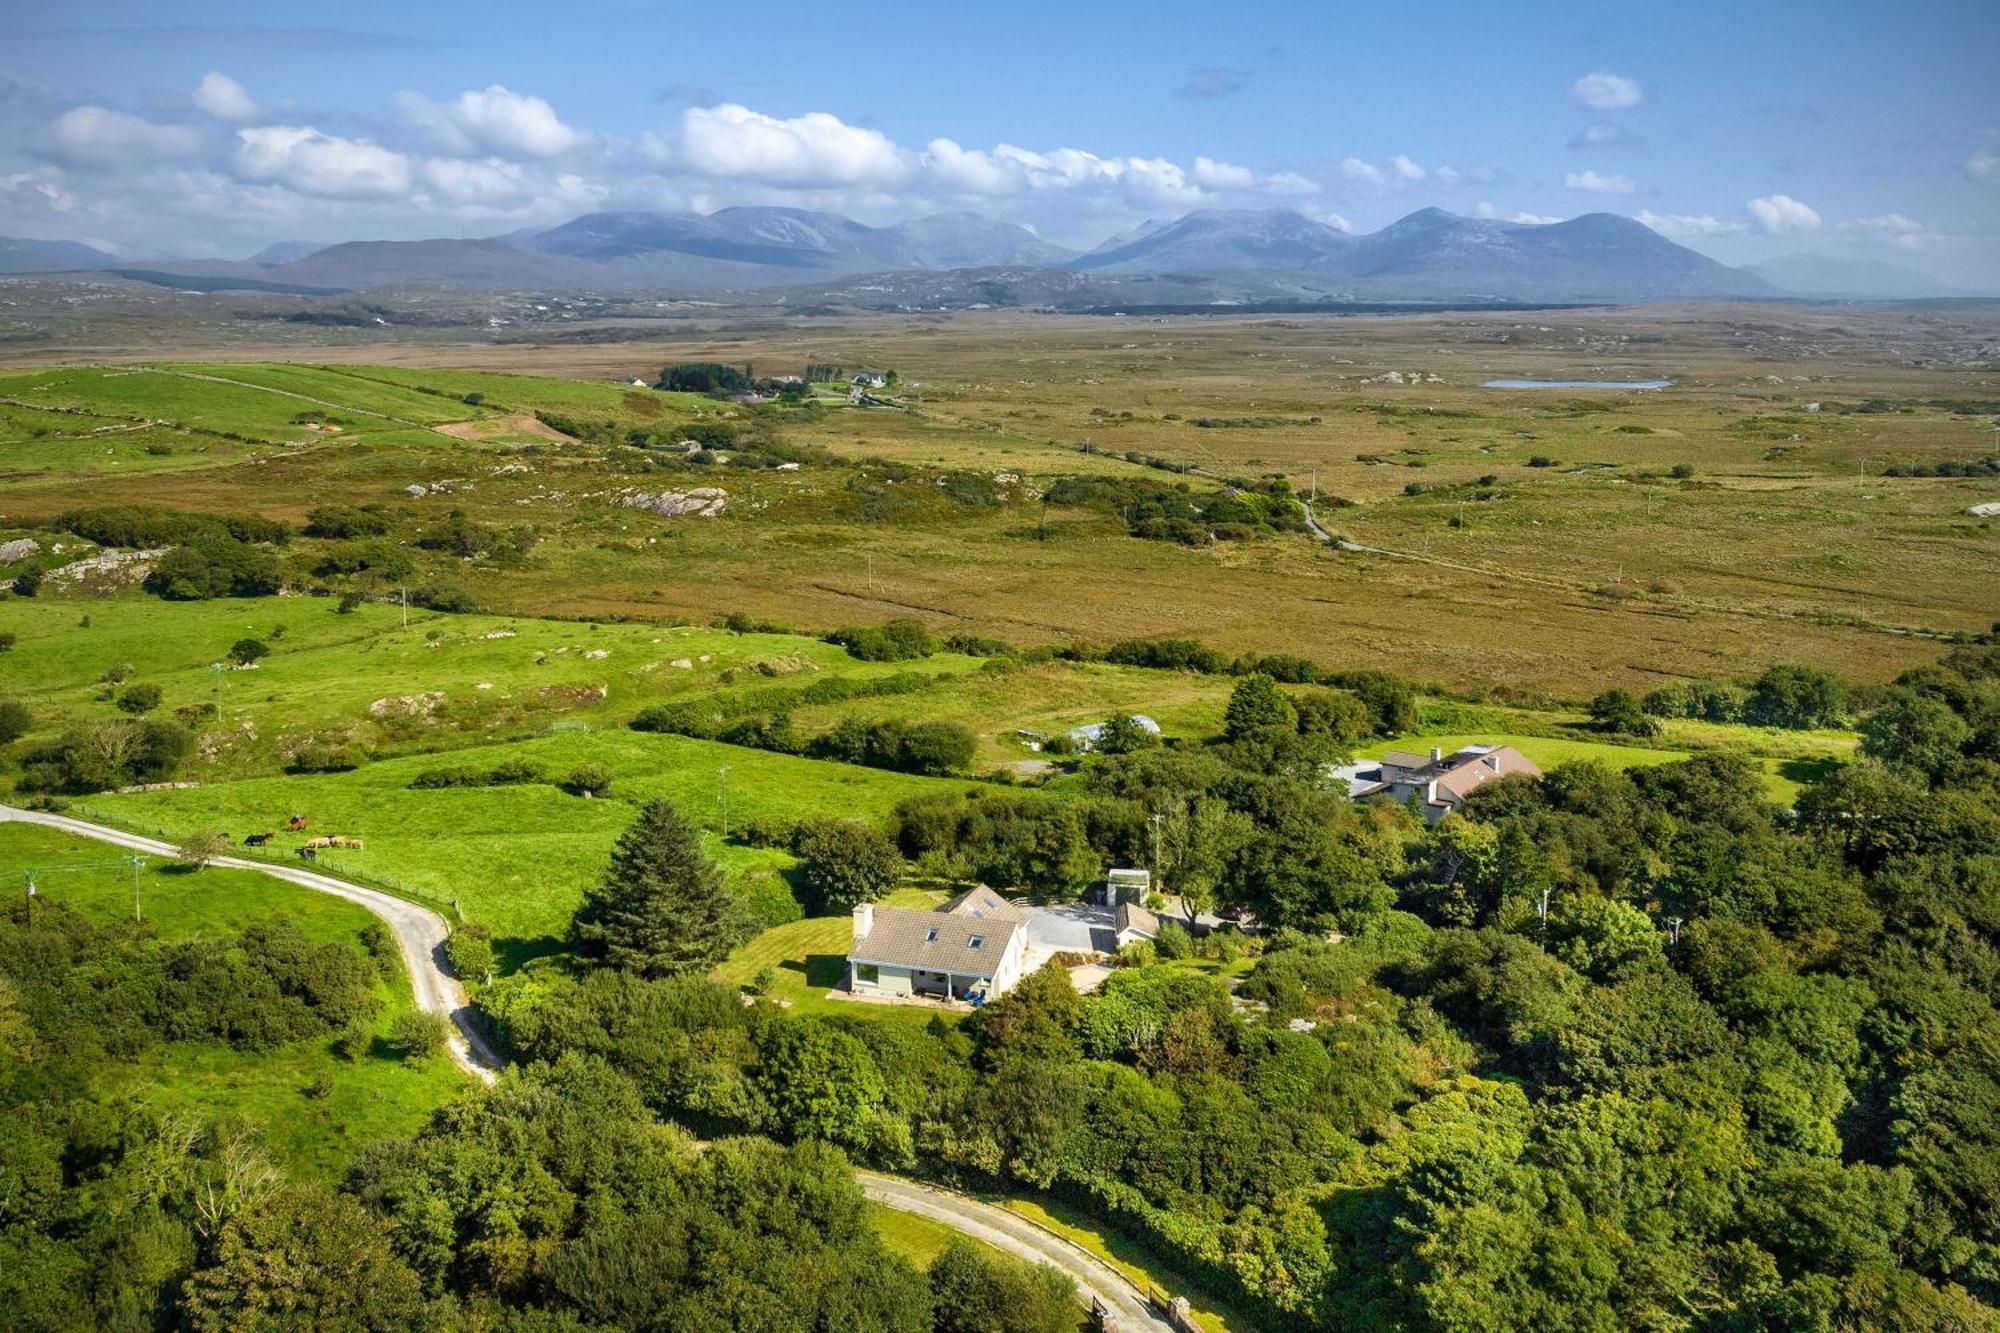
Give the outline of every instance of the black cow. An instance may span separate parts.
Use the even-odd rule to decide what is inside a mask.
[[[316,860],[316,849],[308,847],[301,847],[297,849],[298,856],[302,859],[308,861]]]
[[[273,835],[269,833],[257,833],[246,836],[243,841],[245,846],[261,846],[267,844]]]

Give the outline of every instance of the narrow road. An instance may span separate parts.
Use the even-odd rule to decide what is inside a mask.
[[[882,1206],[928,1217],[972,1238],[1028,1260],[1048,1264],[1073,1277],[1085,1302],[1095,1297],[1111,1312],[1114,1330],[1173,1330],[1173,1326],[1154,1313],[1144,1292],[1121,1272],[1072,1242],[1008,1210],[959,1194],[859,1169],[856,1175],[866,1195]],[[444,966],[442,948],[449,926],[439,914],[405,899],[312,870],[224,855],[210,865],[253,871],[357,903],[388,925],[399,944],[418,1007],[450,1018],[455,1029],[450,1048],[454,1059],[465,1071],[490,1084],[503,1064],[478,1033],[462,988]],[[0,821],[29,823],[156,856],[175,858],[178,849],[165,842],[71,817],[0,805]]]
[[[442,948],[449,927],[441,915],[410,901],[315,871],[225,855],[212,861],[211,865],[254,871],[356,903],[383,921],[397,939],[418,1008],[445,1016],[454,1024],[450,1047],[455,1062],[472,1075],[490,1083],[495,1078],[501,1063],[477,1032],[463,989],[444,966]],[[126,849],[172,859],[178,850],[168,843],[66,816],[0,805],[0,822],[24,822],[106,842]]]
[[[1032,1262],[1047,1264],[1074,1278],[1086,1305],[1093,1297],[1110,1312],[1110,1328],[1125,1333],[1129,1330],[1156,1330],[1173,1333],[1174,1326],[1154,1311],[1144,1292],[1121,1272],[1076,1244],[1008,1210],[959,1194],[864,1170],[855,1172],[866,1196],[882,1206],[927,1217],[1004,1252]]]

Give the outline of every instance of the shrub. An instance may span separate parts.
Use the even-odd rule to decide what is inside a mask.
[[[163,691],[159,685],[147,681],[128,686],[117,695],[116,705],[121,711],[135,715],[151,712],[159,707],[163,698]]]
[[[374,1022],[367,1016],[357,1016],[346,1024],[334,1038],[332,1048],[335,1054],[351,1062],[357,1062],[372,1050],[374,1041]]]
[[[29,707],[15,699],[0,700],[0,744],[6,744],[18,739],[32,729],[35,716]]]
[[[262,641],[249,637],[238,639],[231,647],[229,653],[230,658],[240,665],[248,665],[268,656],[270,650]]]
[[[444,952],[452,973],[463,981],[483,981],[490,975],[496,962],[490,928],[477,923],[465,922],[454,928],[445,941]]]
[[[454,581],[441,580],[423,587],[410,595],[410,601],[426,608],[447,613],[463,614],[474,613],[479,609],[477,601],[469,589]]]
[[[583,797],[602,797],[610,791],[614,778],[607,766],[597,763],[585,763],[572,770],[562,785],[564,790]]]
[[[17,641],[17,634],[12,631],[0,631],[0,652],[11,652],[15,646]]]
[[[389,1044],[408,1060],[426,1060],[448,1049],[450,1025],[443,1016],[429,1011],[411,1008],[398,1015],[390,1026]]]
[[[1626,689],[1611,689],[1601,693],[1592,700],[1590,710],[1593,725],[1599,729],[1613,734],[1640,737],[1650,737],[1658,734],[1660,727],[1658,722],[1644,710],[1639,699]]]
[[[336,605],[336,613],[344,615],[351,613],[366,600],[359,591],[348,591],[341,595]]]
[[[297,774],[340,772],[349,771],[359,766],[361,759],[347,745],[324,740],[312,740],[298,748],[287,767],[287,771]]]
[[[226,536],[209,536],[168,551],[147,575],[143,584],[146,590],[168,600],[203,600],[221,597],[251,597],[275,594],[281,585],[276,558],[257,547]]]
[[[867,661],[904,661],[929,657],[940,649],[940,642],[923,622],[913,617],[901,617],[889,621],[878,627],[842,627],[825,636],[825,641],[844,647],[855,658]]]

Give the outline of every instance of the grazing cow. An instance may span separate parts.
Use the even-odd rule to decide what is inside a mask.
[[[336,835],[328,839],[329,845],[336,848],[343,848],[359,850],[364,850],[363,839]]]
[[[287,831],[298,832],[307,828],[309,822],[306,816],[302,814],[296,814],[287,821]]]
[[[310,846],[303,846],[297,849],[297,854],[302,860],[311,861],[316,859],[316,850]]]
[[[262,846],[268,843],[273,835],[269,833],[257,833],[246,836],[243,841],[245,846]]]

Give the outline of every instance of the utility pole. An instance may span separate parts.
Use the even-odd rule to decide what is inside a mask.
[[[401,606],[401,622],[404,629],[408,629],[408,599],[406,586],[399,585],[399,598]]]
[[[1677,946],[1681,927],[1684,919],[1678,916],[1670,919],[1670,945]]]
[[[1545,887],[1540,893],[1537,905],[1538,919],[1545,927],[1547,920],[1551,890]]]
[[[219,724],[223,715],[223,664],[219,661],[213,664],[215,687],[215,702],[214,709],[216,718]]]
[[[134,917],[135,922],[142,920],[140,893],[140,871],[145,863],[145,857],[135,854],[127,858],[132,870]]]
[[[728,797],[726,780],[729,769],[728,765],[718,766],[718,771],[720,799],[720,812],[721,838],[726,841],[728,834]]]

